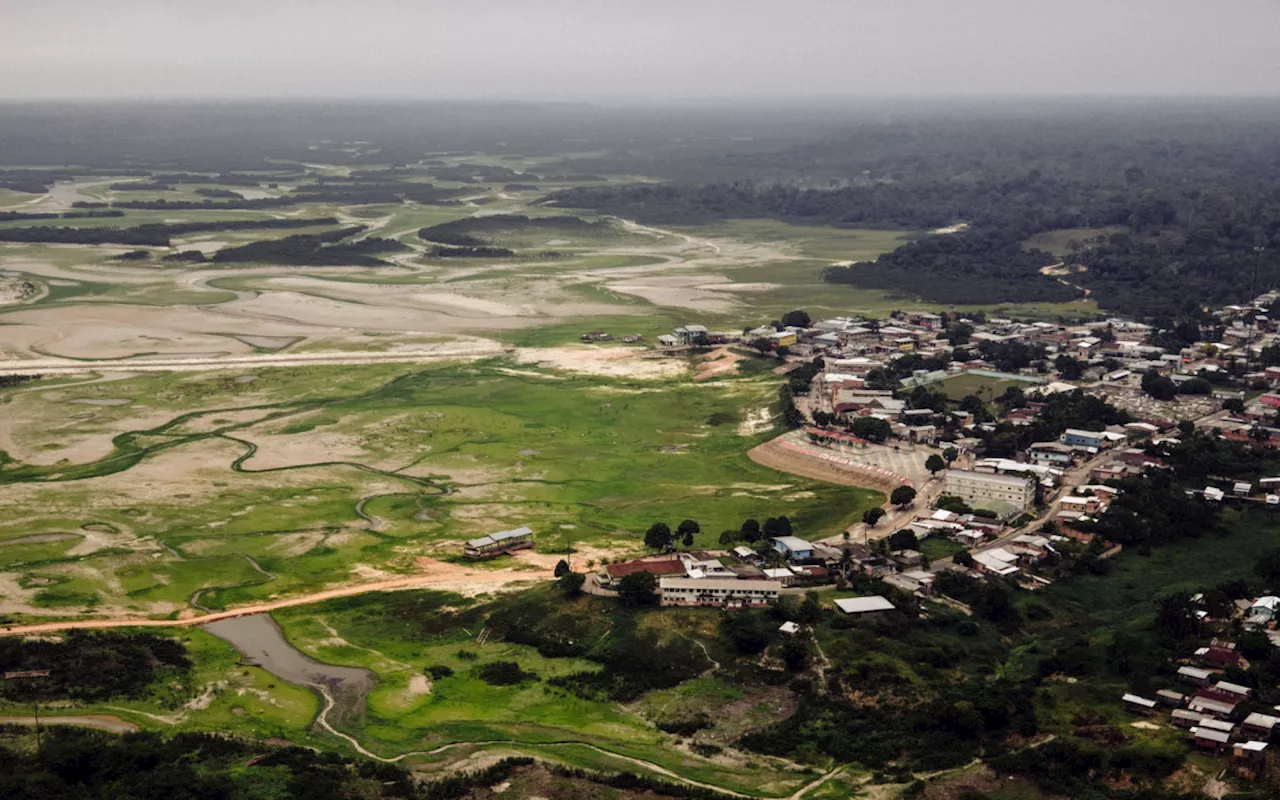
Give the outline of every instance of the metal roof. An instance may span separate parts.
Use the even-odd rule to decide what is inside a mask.
[[[498,543],[505,540],[530,535],[534,532],[525,525],[515,529],[495,533],[482,537],[468,541],[466,544],[471,547],[481,547]]]
[[[836,606],[845,613],[854,614],[892,610],[896,608],[892,603],[882,596],[867,596],[869,597],[847,598],[834,600]]]

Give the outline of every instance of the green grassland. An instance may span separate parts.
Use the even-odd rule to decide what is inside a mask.
[[[770,219],[736,219],[708,226],[702,226],[689,232],[708,237],[725,237],[776,243],[807,257],[835,261],[860,261],[873,260],[881,254],[887,252],[916,237],[919,233],[887,230],[843,228],[825,226],[797,225]]]
[[[174,631],[174,636],[183,643],[194,666],[190,674],[181,682],[163,681],[151,686],[145,697],[137,699],[120,698],[94,703],[61,703],[40,708],[44,718],[66,715],[101,714],[115,716],[143,727],[165,733],[185,731],[227,731],[258,739],[272,738],[287,739],[302,745],[323,745],[326,741],[313,737],[309,729],[320,707],[319,697],[306,688],[281,681],[259,667],[243,664],[239,654],[223,640],[198,629]],[[32,710],[29,704],[18,704],[0,699],[0,715],[27,716]]]
[[[44,533],[74,534],[60,541],[0,547],[0,569],[52,592],[52,602],[70,613],[89,605],[164,614],[194,604],[210,609],[314,588],[346,579],[357,564],[392,573],[413,572],[415,555],[456,558],[460,539],[528,523],[539,535],[539,551],[558,552],[581,544],[633,552],[650,523],[695,518],[704,526],[697,544],[713,546],[720,532],[750,517],[789,515],[799,534],[817,538],[842,529],[881,497],[871,492],[795,478],[755,465],[744,454],[771,433],[743,436],[736,421],[774,401],[777,377],[767,374],[704,383],[633,381],[570,375],[494,361],[470,365],[279,368],[255,372],[253,383],[238,383],[236,373],[154,375],[41,390],[39,383],[0,393],[7,413],[24,422],[11,433],[18,447],[0,467],[0,483],[6,486],[0,541]],[[88,405],[72,401],[124,399],[129,405]],[[58,458],[59,453],[102,452],[95,459]]]
[[[951,400],[958,401],[969,395],[976,395],[985,402],[990,402],[1004,394],[1008,389],[1017,386],[1028,388],[1034,384],[967,373],[946,378],[929,387],[942,392]]]
[[[679,775],[753,795],[772,796],[790,792],[813,779],[815,772],[762,756],[737,765],[698,756],[675,745],[682,737],[660,731],[654,721],[672,718],[666,707],[675,701],[700,711],[742,698],[742,691],[716,678],[695,679],[628,704],[586,699],[546,682],[554,677],[600,670],[599,664],[574,657],[544,657],[534,647],[497,640],[476,641],[490,613],[518,603],[590,625],[593,636],[609,637],[609,616],[619,613],[614,602],[585,596],[569,601],[547,586],[477,607],[455,596],[424,592],[399,595],[368,595],[274,614],[290,642],[313,657],[328,663],[368,668],[377,674],[379,686],[368,696],[366,713],[342,728],[370,750],[385,757],[409,754],[407,764],[441,764],[470,752],[468,744],[519,752],[590,769],[637,769],[626,757],[654,763]],[[695,635],[707,644],[713,657],[730,659],[714,638],[720,612],[704,609],[664,610],[637,614],[641,627],[660,631],[663,638]],[[509,686],[493,686],[476,677],[482,665],[496,661],[512,661],[538,678]],[[720,713],[721,721],[744,727],[767,725],[777,710],[755,716]],[[453,673],[423,686],[424,671],[443,665]]]
[[[1098,236],[1109,236],[1115,233],[1126,232],[1126,228],[1118,226],[1111,227],[1058,229],[1036,234],[1023,241],[1023,247],[1029,249],[1040,249],[1059,257],[1064,257],[1071,253],[1070,243],[1074,241],[1083,244],[1090,242]]]

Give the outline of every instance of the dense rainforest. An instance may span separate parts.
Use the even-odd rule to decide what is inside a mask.
[[[624,184],[570,188],[550,193],[543,202],[664,224],[706,223],[729,218],[769,217],[807,224],[926,231],[963,224],[968,229],[907,244],[871,264],[826,272],[827,281],[884,289],[930,301],[962,303],[1056,301],[1080,298],[1086,289],[1103,309],[1142,316],[1181,314],[1200,304],[1238,302],[1280,280],[1280,136],[1267,113],[1256,109],[1215,127],[1204,114],[1172,115],[1157,125],[1140,113],[1034,119],[1013,115],[861,125],[847,135],[774,153],[712,159],[711,174],[726,172],[730,162],[744,175],[775,175],[770,179]],[[1074,244],[1064,258],[1075,270],[1070,285],[1038,273],[1040,268],[1060,259],[1019,246],[1034,234],[1070,230]]]

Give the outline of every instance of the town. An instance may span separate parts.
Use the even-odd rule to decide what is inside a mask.
[[[1119,317],[1076,325],[946,313],[896,313],[884,319],[845,317],[815,321],[799,309],[768,325],[721,333],[691,322],[657,338],[655,350],[674,355],[722,352],[727,347],[778,359],[789,378],[779,400],[791,429],[769,445],[885,489],[888,502],[843,531],[792,532],[785,516],[720,534],[721,550],[680,548],[681,532],[698,523],[686,520],[675,534],[660,522],[645,536],[653,555],[594,565],[579,585],[592,594],[656,593],[662,606],[704,606],[732,610],[765,607],[785,596],[823,591],[838,613],[857,618],[896,610],[925,615],[933,602],[969,613],[974,584],[996,584],[1032,593],[1113,556],[1129,545],[1106,524],[1108,510],[1134,485],[1171,472],[1192,438],[1268,450],[1280,442],[1280,294],[1267,292],[1247,306],[1233,305],[1167,330]],[[1233,774],[1251,780],[1265,771],[1268,741],[1280,718],[1280,707],[1259,706],[1252,688],[1229,680],[1246,662],[1231,631],[1265,632],[1266,651],[1280,645],[1275,623],[1280,600],[1272,596],[1234,598],[1227,613],[1209,614],[1200,593],[1183,610],[1198,646],[1151,695],[1123,694],[1123,708],[1140,717],[1163,713],[1199,747],[1230,754]],[[1243,504],[1280,509],[1280,475],[1240,481],[1208,473],[1203,482],[1175,490],[1181,500],[1209,515],[1217,505]],[[787,621],[779,630],[797,636],[801,627]],[[583,340],[604,340],[598,331]]]

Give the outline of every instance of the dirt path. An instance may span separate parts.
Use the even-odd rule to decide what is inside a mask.
[[[119,734],[132,733],[140,730],[140,726],[112,715],[84,715],[80,716],[43,716],[38,719],[39,726],[65,725],[91,728]],[[35,726],[37,722],[35,716],[0,716],[0,725],[20,725]]]
[[[389,352],[320,352],[270,355],[228,356],[213,358],[133,358],[80,361],[60,358],[40,359],[17,359],[0,361],[0,375],[30,374],[37,373],[47,376],[69,374],[96,373],[107,371],[156,372],[249,369],[261,367],[293,367],[319,365],[357,365],[379,363],[420,363],[433,361],[487,357],[500,354],[506,349],[498,342],[485,339],[471,339],[417,350]]]
[[[532,561],[526,563],[536,564],[536,569],[477,569],[427,558],[418,558],[418,565],[424,570],[423,574],[345,586],[305,595],[172,620],[126,617],[56,621],[0,628],[0,636],[23,636],[77,629],[105,629],[125,627],[188,627],[251,614],[268,613],[275,610],[313,604],[328,600],[375,592],[429,588],[470,594],[503,590],[533,581],[548,580],[554,576],[553,569]],[[524,562],[521,553],[515,556]]]

